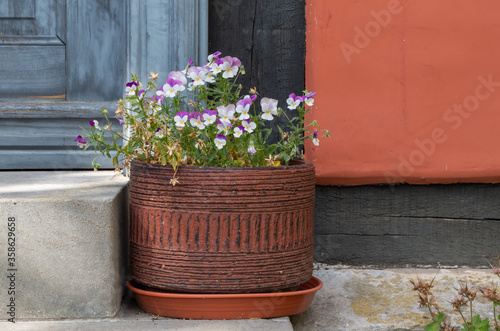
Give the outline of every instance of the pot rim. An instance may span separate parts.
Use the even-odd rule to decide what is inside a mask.
[[[252,293],[243,293],[221,294],[204,294],[182,293],[172,293],[158,292],[143,290],[133,285],[132,281],[128,280],[126,284],[128,289],[135,293],[153,297],[185,299],[222,299],[239,298],[243,297],[248,298],[258,298],[281,297],[286,297],[302,295],[319,291],[323,287],[323,283],[319,278],[312,276],[310,280],[304,284],[310,284],[311,282],[312,288],[300,289],[295,291],[283,292]]]
[[[293,168],[294,169],[313,166],[314,167],[313,163],[311,162],[299,159],[294,159],[289,161],[296,164],[282,165],[275,167],[218,167],[196,166],[179,166],[178,171],[182,169],[189,169],[208,170],[221,169],[222,171],[229,170],[251,171],[254,170],[280,170]],[[131,167],[135,164],[139,164],[152,167],[161,168],[170,168],[174,169],[172,165],[165,165],[150,163],[134,159],[131,163]]]

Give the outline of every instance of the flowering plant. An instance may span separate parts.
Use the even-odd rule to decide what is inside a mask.
[[[255,104],[259,95],[254,87],[247,95],[240,96],[243,87],[235,82],[239,75],[246,73],[239,59],[231,56],[221,57],[220,51],[208,56],[208,62],[200,67],[194,66],[191,59],[184,71],[172,71],[163,85],[158,85],[158,74],[152,72],[144,89],[136,75],[132,75],[132,81],[126,84],[125,98],[119,100],[115,116],[119,124],[127,126],[125,130],[114,131],[108,118],[106,109],[101,110],[107,122],[102,129],[97,121],[90,121],[90,130],[85,130],[86,134],[75,139],[78,145],[86,150],[92,142],[95,149],[105,156],[112,157],[114,166],[118,167],[122,155],[125,167],[134,159],[145,162],[173,166],[175,170],[180,166],[250,167],[287,165],[291,159],[304,156],[301,152],[305,139],[311,138],[315,145],[319,145],[318,132],[323,132],[324,136],[329,136],[328,130],[318,130],[316,121],[309,122],[307,116],[314,101],[314,93],[305,92],[301,97],[292,93],[287,100],[287,109],[298,110],[298,116],[292,117],[280,108],[277,100],[265,97],[260,99],[260,111]],[[272,121],[279,116],[285,116],[289,123],[287,128],[278,127],[281,138],[272,144],[268,142],[272,129],[265,126],[265,122]],[[111,133],[111,139],[105,134],[107,130]],[[111,155],[110,151],[116,151],[115,156]],[[93,166],[97,169],[98,164],[94,162]],[[123,144],[118,143],[123,138]]]

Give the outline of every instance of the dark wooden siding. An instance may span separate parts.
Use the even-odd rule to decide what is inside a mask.
[[[249,88],[256,86],[260,95],[280,100],[279,104],[282,108],[286,108],[286,99],[290,93],[300,94],[305,87],[305,0],[262,1],[252,0],[238,0],[234,1],[218,0],[210,0],[209,15],[209,52],[221,51],[225,55],[237,56],[246,68],[246,75],[241,77],[240,82],[243,86],[243,93],[248,93]]]
[[[488,262],[493,262],[500,253],[497,237],[500,231],[500,184],[452,184],[450,185],[405,185],[357,186],[349,187],[317,186],[315,217],[315,258],[317,262],[359,265],[398,266],[402,267],[424,265],[435,266],[488,266]]]

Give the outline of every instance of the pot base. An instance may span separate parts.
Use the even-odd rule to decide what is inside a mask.
[[[195,294],[159,292],[145,289],[131,281],[127,281],[127,286],[133,293],[140,308],[149,313],[167,317],[197,319],[237,319],[270,318],[286,316],[303,312],[308,309],[316,293],[323,285],[320,279],[312,277],[309,281],[299,286],[297,291],[266,293],[232,294]]]

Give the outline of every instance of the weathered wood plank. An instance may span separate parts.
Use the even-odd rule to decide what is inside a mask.
[[[108,117],[113,117],[117,104],[115,101],[109,102],[72,102],[50,101],[20,101],[0,100],[0,120],[11,118],[13,119],[18,118],[45,118],[49,119],[66,118],[77,118],[82,119],[102,116],[100,111],[104,108],[108,109],[109,113]]]
[[[84,133],[83,129],[90,131],[89,120],[97,120],[101,128],[105,126],[107,121],[100,115],[87,120],[79,118],[73,119],[2,119],[2,132],[0,132],[0,149],[25,149],[28,147],[34,149],[39,145],[42,149],[50,147],[55,149],[58,148],[64,149],[67,147],[76,148],[75,138]],[[113,130],[120,132],[122,128],[119,124],[118,120],[111,118],[110,120]]]
[[[89,129],[88,120],[98,120],[102,126],[106,122],[101,113],[101,108],[108,108],[109,116],[116,130],[120,131],[121,127],[113,117],[116,106],[115,102],[108,103],[104,102],[58,102],[36,101],[17,102],[0,102],[0,169],[91,169],[92,160],[98,155],[91,152],[83,153],[74,141],[75,137],[83,133],[82,127]],[[111,160],[101,157],[98,161],[105,168],[113,168]]]
[[[66,29],[67,80],[67,101],[79,101],[86,100],[99,101],[114,100],[122,97],[126,79],[125,75],[127,67],[127,53],[126,42],[127,30],[126,19],[127,7],[123,0],[94,1],[76,0],[67,0],[66,11]]]
[[[93,169],[91,165],[94,158],[100,154],[89,151],[83,153],[81,149],[73,150],[69,149],[49,150],[20,150],[16,151],[4,150],[0,150],[0,169],[15,170],[40,170],[38,169],[55,170],[74,169],[89,170]],[[114,169],[110,159],[101,157],[95,161],[101,164],[101,169]]]
[[[130,51],[129,61],[130,73],[139,75],[144,85],[151,70],[160,74],[160,82],[166,80],[168,73],[173,70],[181,70],[185,68],[188,60],[192,57],[197,65],[203,64],[208,54],[206,49],[200,49],[200,26],[200,0],[152,0],[148,1],[130,0],[130,11],[134,14],[130,16]],[[198,55],[204,53],[203,57]]]
[[[57,37],[51,36],[0,36],[0,46],[59,46],[65,46]]]
[[[315,232],[316,238],[315,257],[318,262],[384,266],[449,265],[486,266],[500,253],[497,246],[500,229],[500,184],[457,184],[446,185],[412,186],[413,185],[338,187],[318,186],[315,213]]]

